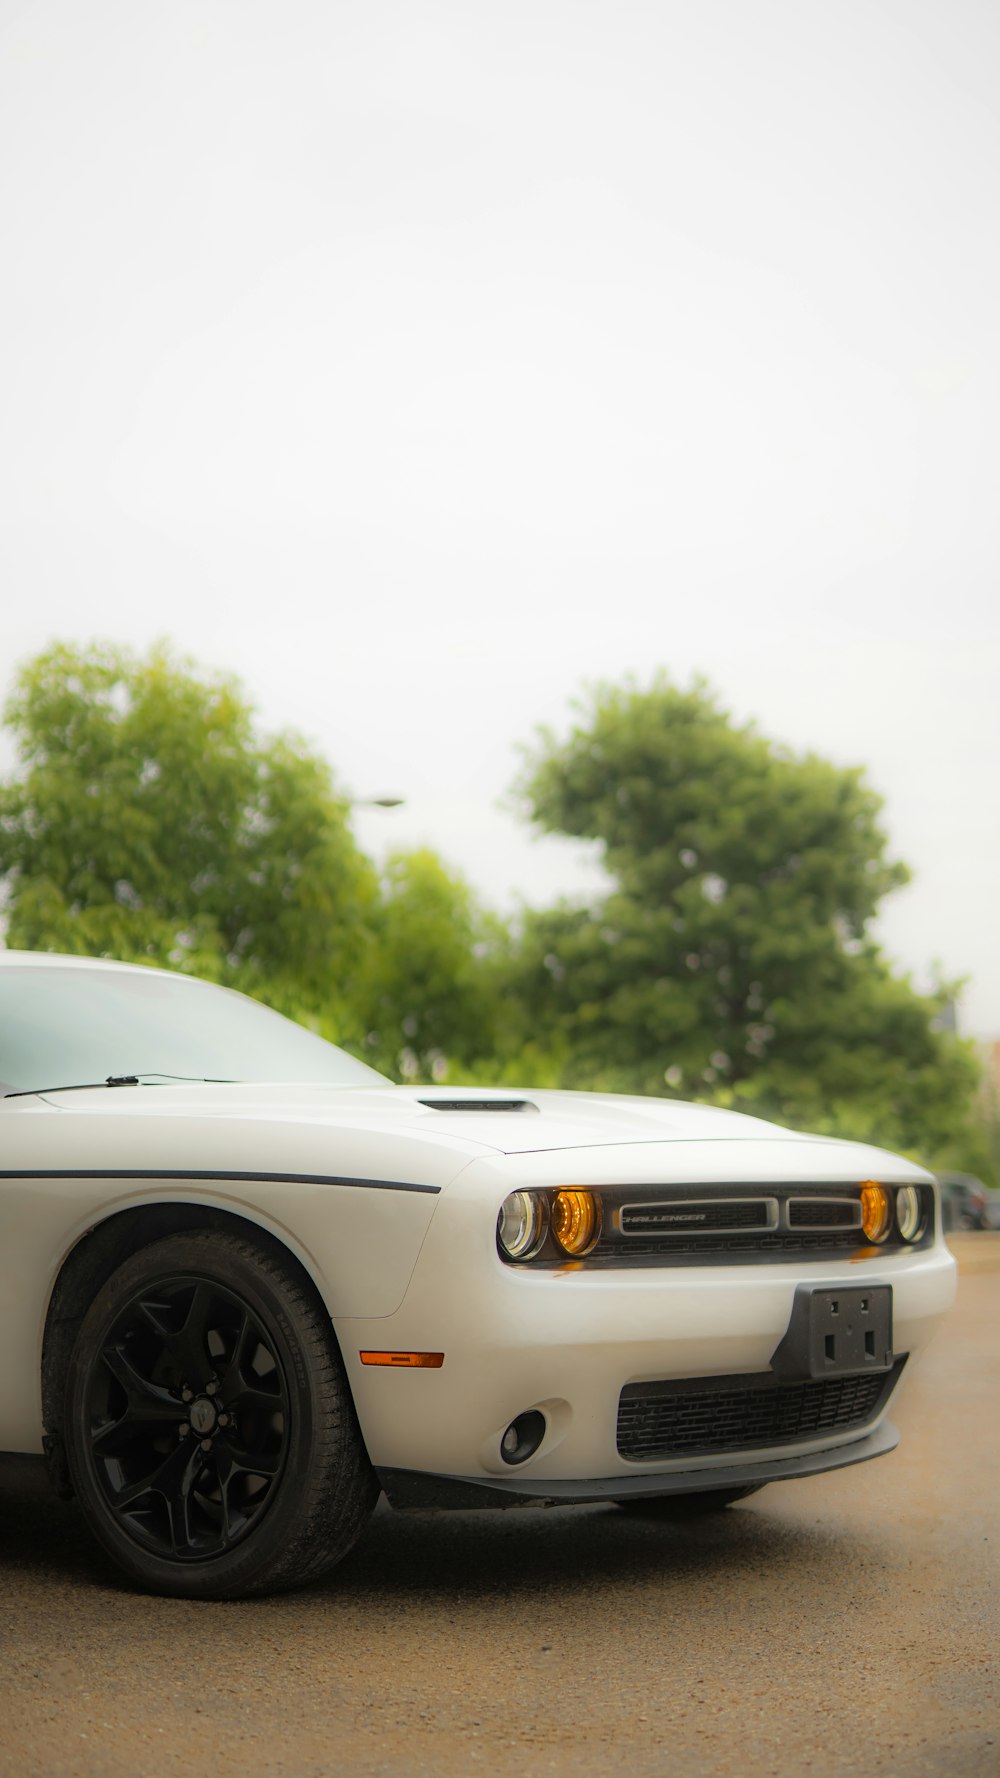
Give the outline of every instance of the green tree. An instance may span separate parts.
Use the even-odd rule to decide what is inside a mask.
[[[774,746],[751,725],[735,724],[702,681],[682,690],[661,675],[647,691],[632,685],[597,689],[568,739],[543,730],[518,787],[531,816],[544,829],[598,841],[613,887],[592,906],[563,905],[527,915],[512,978],[526,1034],[567,1057],[566,1084],[704,1097],[793,1121],[934,1154],[945,1151],[963,1124],[977,1070],[969,1048],[933,1026],[939,1004],[894,975],[866,930],[883,896],[908,878],[905,866],[887,859],[878,798],[857,770]]]
[[[499,935],[498,924],[479,907],[464,880],[449,872],[434,852],[422,849],[394,854],[388,862],[372,922],[373,935],[365,994],[366,1022],[364,1057],[386,1072],[425,1080],[452,1077],[473,1057],[490,1053],[495,1041],[495,1008],[490,960]]]
[[[159,646],[143,659],[111,646],[83,651],[56,645],[20,672],[4,717],[18,746],[19,770],[0,790],[0,880],[3,884],[8,945],[149,961],[196,972],[252,992],[335,1033],[356,1028],[354,1003],[365,965],[377,879],[348,830],[348,802],[336,794],[328,766],[293,737],[261,738],[237,682],[200,673]]]

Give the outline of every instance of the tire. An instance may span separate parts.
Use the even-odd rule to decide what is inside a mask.
[[[169,1236],[130,1256],[102,1287],[82,1322],[68,1370],[63,1422],[71,1479],[90,1530],[119,1567],[145,1591],[190,1598],[229,1599],[281,1590],[318,1578],[346,1554],[359,1537],[378,1494],[328,1316],[311,1286],[272,1248],[227,1232],[203,1230]]]
[[[686,1493],[618,1498],[615,1504],[633,1514],[658,1518],[688,1518],[706,1516],[721,1511],[730,1505],[760,1491],[764,1483],[740,1487],[718,1488]]]

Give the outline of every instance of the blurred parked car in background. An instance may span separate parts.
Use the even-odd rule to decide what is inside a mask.
[[[1000,1192],[989,1188],[973,1175],[955,1172],[938,1174],[941,1194],[943,1225],[946,1232],[952,1230],[1000,1230]]]

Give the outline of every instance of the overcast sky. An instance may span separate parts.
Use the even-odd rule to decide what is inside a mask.
[[[990,0],[495,0],[318,1],[0,0],[0,681],[51,639],[170,640],[205,664],[238,671],[268,727],[299,726],[355,795],[403,795],[405,809],[358,815],[364,845],[431,843],[497,906],[590,890],[598,879],[581,846],[537,838],[497,807],[537,722],[563,726],[584,680],[703,671],[733,710],[783,741],[867,767],[915,884],[888,903],[879,931],[891,955],[925,985],[933,964],[972,978],[961,1005],[964,1030],[1000,1035],[1000,478],[1000,9]]]

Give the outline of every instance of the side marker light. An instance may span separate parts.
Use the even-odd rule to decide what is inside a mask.
[[[359,1354],[362,1365],[387,1366],[398,1368],[423,1368],[434,1369],[441,1368],[444,1362],[444,1353],[424,1352],[362,1351]]]

